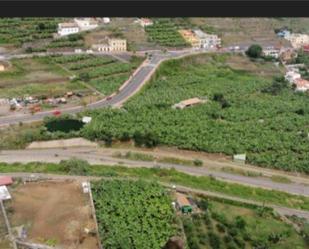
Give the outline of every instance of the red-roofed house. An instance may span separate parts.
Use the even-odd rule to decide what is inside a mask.
[[[294,83],[296,87],[297,92],[298,91],[300,91],[304,92],[309,90],[309,81],[307,80],[301,79],[297,79],[297,81],[296,79]]]
[[[305,45],[304,47],[303,45],[303,50],[305,53],[309,53],[309,45]]]
[[[0,186],[7,185],[11,185],[13,182],[12,177],[6,176],[0,176]]]

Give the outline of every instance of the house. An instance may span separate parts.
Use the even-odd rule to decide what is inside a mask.
[[[60,36],[64,36],[72,34],[75,34],[79,32],[80,30],[79,26],[74,22],[68,22],[64,23],[59,23],[58,26],[58,35]]]
[[[298,49],[299,49],[305,45],[309,45],[309,35],[306,34],[294,33],[292,34],[286,38],[286,39],[290,41],[293,48]]]
[[[151,19],[145,18],[141,18],[136,21],[138,23],[143,27],[145,27],[153,25],[153,21]]]
[[[186,42],[187,42],[194,48],[199,48],[200,46],[200,42],[199,40],[194,33],[190,30],[180,30],[177,32],[179,32]]]
[[[280,51],[281,50],[273,47],[268,47],[264,49],[263,50],[263,55],[267,57],[279,58]]]
[[[293,83],[298,79],[301,79],[301,75],[297,72],[293,71],[289,71],[285,74],[285,78],[288,82]]]
[[[9,68],[9,63],[4,61],[0,61],[0,72],[3,71],[7,70],[8,66]]]
[[[104,25],[105,24],[110,23],[110,18],[108,17],[104,17],[103,20]]]
[[[217,35],[204,33],[203,31],[199,30],[194,30],[194,33],[199,41],[199,47],[202,48],[207,48],[205,49],[220,47],[221,45],[221,37],[220,39]]]
[[[294,82],[295,87],[295,91],[305,92],[309,90],[309,81],[304,79],[296,79]]]
[[[233,156],[233,161],[238,163],[245,164],[246,158],[246,154],[236,154],[234,155]]]
[[[74,21],[77,25],[81,31],[89,30],[94,29],[98,27],[98,21],[94,18],[75,18]]]
[[[127,43],[125,39],[124,39],[105,38],[104,39],[100,41],[100,43],[92,45],[92,48],[100,52],[122,52],[127,50]]]
[[[180,193],[176,193],[177,203],[178,208],[183,212],[181,213],[191,213],[193,209],[192,210],[192,206],[191,204],[185,195]]]
[[[192,99],[188,99],[180,102],[172,106],[172,108],[177,109],[185,109],[183,108],[187,107],[195,105],[206,102],[206,100],[204,100],[197,98],[190,98]]]
[[[11,185],[13,182],[12,177],[6,176],[0,176],[0,186],[4,186]]]

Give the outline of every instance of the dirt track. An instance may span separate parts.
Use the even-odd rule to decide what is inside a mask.
[[[52,181],[33,183],[28,183],[25,185],[20,185],[12,191],[13,200],[12,205],[14,212],[10,218],[12,226],[23,225],[27,224],[27,239],[33,242],[39,243],[43,243],[49,240],[54,240],[56,244],[66,249],[97,249],[97,241],[95,236],[88,235],[84,232],[84,228],[95,229],[95,224],[91,216],[91,209],[89,203],[88,195],[83,194],[79,181],[67,180],[65,181]]]

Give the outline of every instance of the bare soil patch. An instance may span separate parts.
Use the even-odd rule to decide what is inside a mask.
[[[57,245],[69,249],[94,249],[98,248],[97,243],[97,237],[86,234],[85,228],[92,230],[96,227],[92,217],[90,204],[88,195],[82,192],[81,183],[77,181],[57,181],[35,182],[17,186],[14,190],[11,191],[13,199],[12,203],[13,213],[10,218],[12,226],[26,225],[27,233],[27,239],[33,242],[40,243],[52,240]]]

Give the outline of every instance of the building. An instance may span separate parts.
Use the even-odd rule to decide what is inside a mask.
[[[220,39],[217,35],[204,33],[203,31],[199,30],[194,30],[194,33],[197,38],[199,41],[199,47],[201,48],[205,48],[207,49],[212,48],[216,48],[221,46],[221,37]]]
[[[136,21],[138,23],[143,27],[145,27],[153,25],[153,21],[151,19],[147,18],[141,18]]]
[[[79,26],[74,22],[69,22],[65,23],[59,23],[58,26],[58,35],[61,36],[66,36],[71,34],[75,34],[79,32],[80,30]]]
[[[186,107],[192,106],[202,103],[206,102],[206,100],[204,100],[197,98],[190,98],[192,99],[188,99],[180,102],[172,106],[174,107],[171,108],[178,109],[184,109]]]
[[[0,186],[7,186],[12,184],[13,182],[12,177],[6,176],[0,176]]]
[[[110,18],[108,17],[104,17],[103,20],[104,25],[105,24],[110,23]]]
[[[280,30],[277,34],[278,37],[279,35],[279,37],[287,39],[290,35],[291,34],[289,30],[285,29]]]
[[[296,79],[293,84],[295,85],[295,91],[305,92],[309,90],[309,81],[304,79],[298,78],[300,79]]]
[[[0,201],[8,200],[11,199],[11,196],[6,186],[4,185],[2,186],[0,186]]]
[[[94,29],[98,27],[98,21],[94,18],[75,18],[74,21],[77,25],[81,31],[90,30]]]
[[[245,164],[246,158],[246,154],[236,154],[234,155],[233,156],[233,161],[237,163]]]
[[[186,42],[187,42],[194,48],[199,48],[200,46],[200,42],[199,40],[194,33],[190,30],[179,30],[179,32]]]
[[[286,38],[286,39],[290,41],[293,48],[298,49],[306,45],[309,45],[309,35],[305,34],[294,33],[290,35]]]
[[[279,58],[280,51],[281,50],[273,47],[268,47],[264,49],[263,50],[263,55],[267,57]]]
[[[289,71],[285,74],[285,78],[288,82],[293,83],[297,80],[300,79],[301,79],[301,75],[297,72],[293,71]]]
[[[0,72],[3,71],[7,70],[8,66],[9,68],[9,63],[4,61],[0,61]]]
[[[82,122],[86,124],[90,123],[92,119],[92,117],[85,116],[82,118]]]
[[[92,48],[100,52],[120,52],[127,51],[127,43],[125,39],[114,39],[106,38],[102,40],[101,39],[100,43],[92,45]]]
[[[178,208],[183,212],[181,213],[190,213],[194,210],[193,209],[191,204],[185,195],[180,193],[176,193],[177,203]]]

